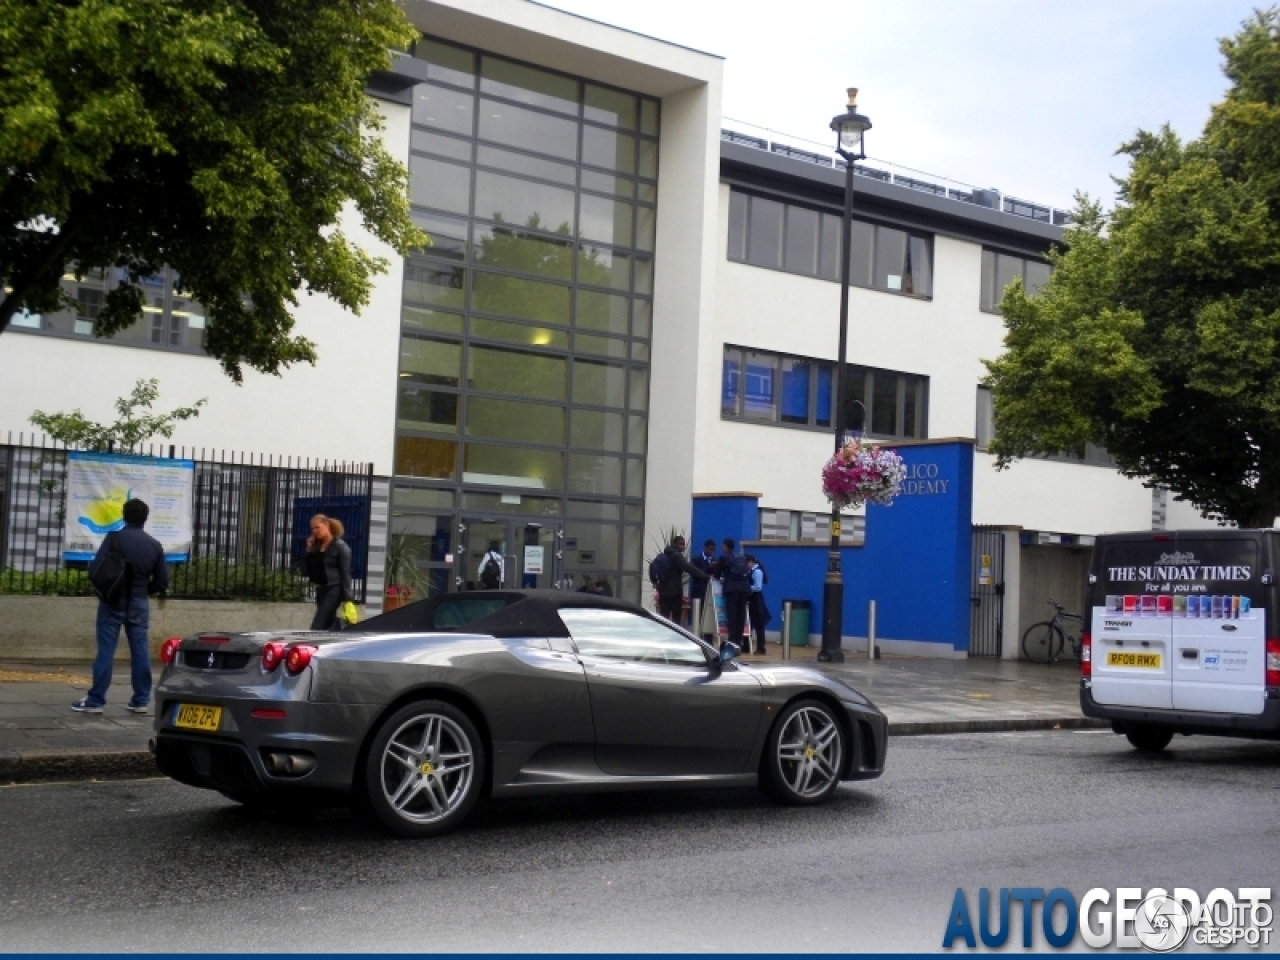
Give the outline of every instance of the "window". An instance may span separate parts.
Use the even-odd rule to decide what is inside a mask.
[[[975,437],[977,450],[987,450],[994,436],[994,409],[992,395],[990,389],[980,385],[977,390]],[[1116,464],[1114,459],[1105,448],[1092,443],[1086,443],[1082,448],[1061,451],[1057,453],[1040,457],[1039,459],[1079,463],[1114,468]]]
[[[1052,272],[1051,266],[1043,261],[984,249],[982,254],[981,309],[987,312],[998,312],[1004,291],[1015,279],[1022,279],[1027,295],[1036,295],[1049,279]]]
[[[759,540],[769,542],[830,543],[830,514],[804,511],[761,508],[759,512]],[[865,514],[846,516],[842,526],[841,543],[845,545],[856,545],[865,542]]]
[[[78,279],[69,265],[61,280],[61,291],[73,303],[45,315],[21,311],[11,321],[12,328],[24,332],[50,334],[131,346],[145,346],[188,353],[203,352],[207,310],[186,292],[176,271],[164,266],[154,275],[138,278],[144,302],[135,322],[107,338],[94,337],[94,326],[104,307],[109,292],[128,278],[126,272],[118,268],[90,270]]]
[[[975,430],[976,449],[981,450],[987,450],[994,435],[994,413],[991,389],[980,385],[977,389],[977,417]]]
[[[831,429],[836,382],[835,363],[725,346],[722,377],[722,418],[785,424],[816,429]],[[845,421],[850,430],[865,430],[870,436],[885,438],[926,438],[928,378],[907,373],[848,365],[848,405]]]
[[[568,608],[559,610],[559,615],[569,631],[580,654],[584,656],[631,662],[659,664],[682,667],[706,667],[708,663],[705,649],[689,638],[656,621],[624,611]]]
[[[841,216],[745,193],[735,189],[730,193],[728,259],[838,282],[840,275]],[[926,298],[932,295],[932,242],[928,236],[856,219],[851,223],[850,285]]]

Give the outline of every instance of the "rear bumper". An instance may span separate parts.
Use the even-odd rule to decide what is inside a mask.
[[[310,792],[347,793],[351,789],[359,751],[376,709],[342,705],[221,699],[214,701],[224,709],[224,720],[217,734],[189,731],[172,726],[174,700],[157,704],[156,759],[160,771],[185,784],[250,797]],[[305,758],[310,767],[304,774],[273,773],[267,763],[273,753]],[[288,712],[285,720],[264,720],[251,717],[252,709],[277,707]]]
[[[841,779],[846,781],[874,779],[882,775],[886,761],[888,737],[888,721],[884,714],[870,704],[855,704],[845,701],[844,705],[856,747],[851,751],[849,763]]]
[[[1110,720],[1116,733],[1124,733],[1135,727],[1161,727],[1178,733],[1237,737],[1259,739],[1280,739],[1280,691],[1268,688],[1263,713],[1256,715],[1224,714],[1141,707],[1129,707],[1098,703],[1094,698],[1088,681],[1082,681],[1080,691],[1081,708],[1085,716]]]

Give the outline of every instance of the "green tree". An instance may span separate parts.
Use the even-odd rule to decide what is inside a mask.
[[[1086,197],[1079,197],[1073,225],[1065,235],[1065,250],[1049,254],[1055,273],[1037,296],[1029,297],[1017,281],[1004,294],[1007,353],[987,364],[995,411],[994,453],[1001,468],[1017,458],[1082,447],[1088,440],[1107,448],[1124,474],[1167,487],[1208,514],[1246,526],[1271,526],[1280,511],[1280,153],[1280,10],[1259,11],[1221,46],[1231,87],[1199,139],[1183,144],[1170,129],[1140,133],[1120,150],[1132,159],[1110,217]]]
[[[134,323],[144,302],[138,281],[167,263],[178,270],[187,293],[208,307],[206,349],[238,383],[245,365],[269,373],[316,358],[315,344],[293,332],[297,291],[325,295],[357,313],[368,301],[372,276],[387,264],[351,242],[338,226],[339,214],[350,203],[372,235],[403,253],[425,242],[408,217],[407,171],[381,147],[379,112],[363,91],[369,76],[389,65],[389,49],[403,46],[415,36],[395,0],[312,0],[303,4],[264,0],[0,0],[0,333],[18,311],[51,312],[69,304],[58,283],[68,264],[80,275],[97,268],[122,267],[128,279],[108,294],[94,333],[106,337]]]
[[[120,398],[114,403],[119,418],[112,424],[101,424],[91,421],[78,409],[69,413],[46,413],[37,409],[29,419],[32,424],[42,429],[54,439],[69,446],[76,446],[95,451],[128,450],[157,437],[170,438],[178,423],[198,416],[207,399],[202,398],[189,407],[181,407],[164,414],[154,414],[149,411],[159,395],[159,382],[155,379],[140,379],[129,396]]]

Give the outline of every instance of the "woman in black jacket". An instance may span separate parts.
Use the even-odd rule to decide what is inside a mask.
[[[337,614],[341,603],[355,599],[351,588],[351,550],[341,538],[345,528],[339,520],[317,514],[310,521],[311,535],[306,542],[306,569],[311,581],[316,584],[316,613],[311,625],[311,630],[335,630],[341,627]]]

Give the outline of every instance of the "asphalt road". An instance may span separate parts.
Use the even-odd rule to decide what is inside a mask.
[[[894,738],[882,780],[842,787],[834,802],[819,808],[783,810],[749,790],[518,801],[485,804],[461,831],[440,840],[413,842],[392,838],[340,811],[294,816],[251,815],[221,797],[166,781],[0,787],[0,950],[612,950],[761,951],[935,950],[940,947],[954,891],[963,886],[975,905],[978,887],[1066,887],[1079,897],[1091,887],[1212,887],[1277,886],[1280,851],[1280,744],[1180,738],[1163,757],[1143,758],[1108,731],[1061,732]]]

